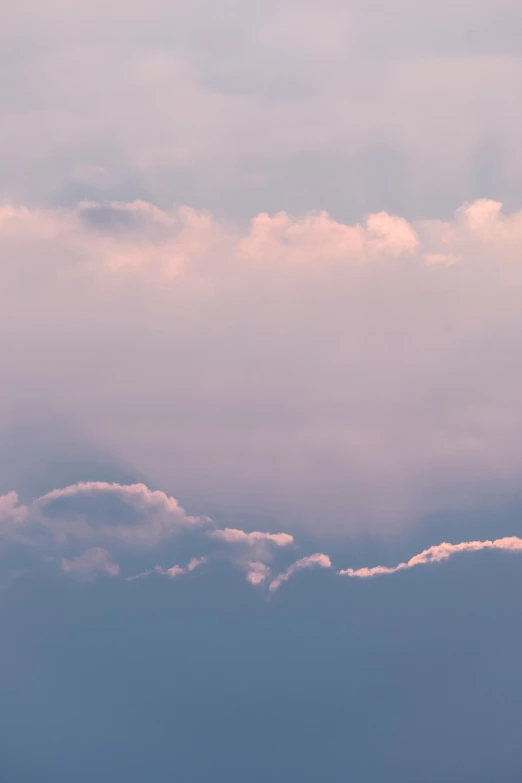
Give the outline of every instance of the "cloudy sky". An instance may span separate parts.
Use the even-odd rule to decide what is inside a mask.
[[[0,778],[8,783],[137,783],[142,780],[233,783],[313,783],[347,778],[358,783],[518,783],[522,775],[522,629],[520,619],[522,575],[522,6],[514,0],[184,0],[22,0],[3,2],[0,35],[0,695]]]

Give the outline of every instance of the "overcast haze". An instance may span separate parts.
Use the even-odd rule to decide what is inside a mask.
[[[0,30],[0,660],[0,777],[3,783],[155,781],[301,783],[347,778],[357,783],[519,783],[522,774],[521,733],[522,395],[522,6],[513,0],[278,1],[55,0],[3,3]]]

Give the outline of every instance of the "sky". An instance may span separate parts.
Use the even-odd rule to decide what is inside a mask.
[[[522,7],[514,0],[277,0],[104,0],[24,0],[0,2],[0,647],[0,779],[8,783],[137,783],[142,780],[229,783],[312,783],[346,778],[361,783],[518,783],[522,775],[522,698],[520,596],[522,585],[522,307],[522,154]]]

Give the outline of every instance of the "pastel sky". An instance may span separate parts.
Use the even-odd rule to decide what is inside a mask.
[[[306,783],[344,779],[362,783],[519,783],[522,777],[522,628],[520,620],[522,569],[522,5],[514,0],[263,0],[20,0],[2,5],[0,32],[0,512],[0,780],[4,783],[135,783],[146,780],[192,783]]]

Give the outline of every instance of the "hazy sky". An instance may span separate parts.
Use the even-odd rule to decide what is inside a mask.
[[[1,196],[19,203],[73,206],[79,199],[147,199],[163,207],[183,204],[246,220],[261,211],[309,212],[324,208],[340,219],[358,219],[367,212],[385,209],[410,217],[448,217],[463,201],[485,196],[505,201],[510,209],[521,207],[520,180],[522,160],[518,141],[522,132],[520,47],[522,23],[518,0],[395,0],[324,0],[266,0],[262,3],[245,0],[118,0],[83,2],[76,0],[22,0],[5,8],[1,34],[2,53]]]
[[[518,783],[522,777],[521,724],[522,404],[522,6],[514,0],[299,0],[170,0],[25,0],[0,2],[0,619],[3,641],[0,652],[0,779],[6,783],[131,783],[141,781],[312,783],[346,778],[357,783]]]

